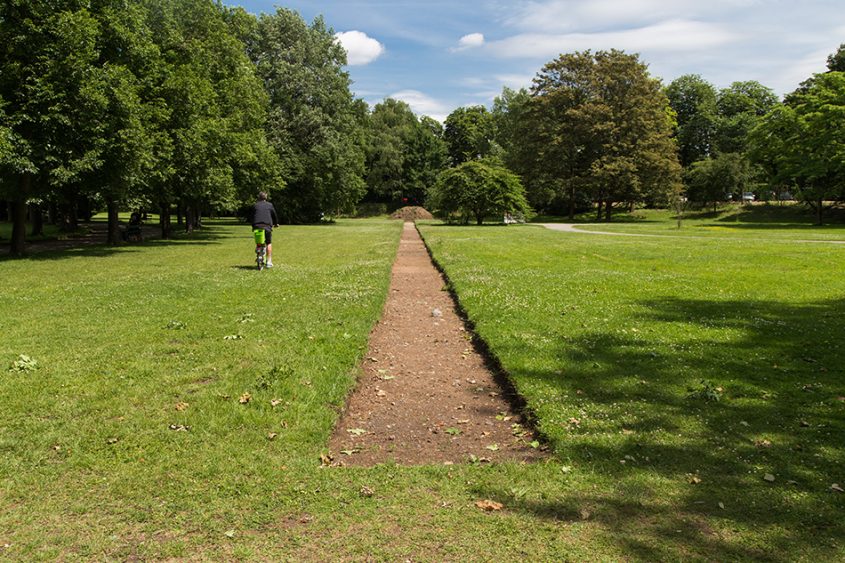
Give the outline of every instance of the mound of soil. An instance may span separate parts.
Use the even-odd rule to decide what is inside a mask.
[[[428,220],[433,219],[433,215],[422,207],[416,206],[406,206],[395,211],[390,217],[393,219],[400,219],[405,221]]]

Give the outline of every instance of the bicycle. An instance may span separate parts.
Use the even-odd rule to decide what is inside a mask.
[[[254,229],[253,233],[256,246],[255,248],[257,269],[260,271],[264,269],[266,265],[266,231],[263,229]]]

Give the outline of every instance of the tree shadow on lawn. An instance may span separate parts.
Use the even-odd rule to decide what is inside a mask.
[[[84,242],[77,245],[71,240],[61,248],[52,249],[38,248],[56,241],[49,241],[42,243],[27,244],[28,253],[22,258],[12,257],[6,252],[0,253],[0,262],[11,260],[33,260],[38,261],[57,260],[80,257],[106,257],[117,254],[140,252],[143,248],[166,247],[180,245],[212,245],[219,244],[219,240],[231,235],[225,234],[221,228],[212,226],[195,231],[191,234],[179,234],[171,239],[165,239],[155,238],[136,243],[123,243],[119,245],[108,245],[104,241]]]
[[[808,551],[834,558],[841,556],[845,495],[831,490],[831,484],[845,482],[845,384],[841,343],[845,334],[845,299],[798,305],[766,301],[710,301],[673,298],[639,303],[643,319],[661,322],[666,330],[679,330],[669,343],[646,333],[592,332],[568,342],[556,351],[563,364],[576,367],[561,374],[549,372],[514,373],[515,380],[541,379],[575,400],[571,416],[583,416],[578,426],[555,420],[549,438],[557,455],[588,467],[613,487],[641,486],[642,480],[672,484],[670,509],[657,509],[666,502],[632,508],[621,494],[596,495],[578,494],[561,505],[559,501],[526,503],[509,498],[520,509],[542,517],[572,519],[572,506],[598,505],[597,514],[607,513],[608,524],[625,529],[631,509],[646,520],[647,532],[639,528],[615,536],[624,544],[634,537],[648,535],[650,540],[695,546],[695,553],[715,552],[717,557],[789,560]],[[707,520],[721,522],[721,533],[685,533],[682,522],[697,522],[707,528]],[[740,331],[744,335],[727,345],[709,336],[723,330]],[[624,546],[648,559],[660,556],[646,544]],[[745,540],[724,535],[731,522],[745,533]],[[673,556],[688,556],[680,546]],[[650,499],[659,499],[659,491],[648,493]],[[774,483],[763,479],[767,473],[775,476]],[[714,394],[722,395],[720,401],[706,399]],[[714,506],[720,500],[727,506],[724,510]],[[655,509],[664,513],[650,521]]]

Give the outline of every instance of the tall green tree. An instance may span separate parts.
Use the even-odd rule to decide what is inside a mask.
[[[243,21],[242,26],[248,52],[269,96],[269,115],[266,128],[269,141],[280,160],[282,175],[287,183],[287,189],[279,193],[277,209],[288,222],[315,222],[324,214],[329,215],[352,210],[364,194],[365,138],[358,107],[350,91],[350,78],[343,68],[346,63],[346,53],[320,17],[308,26],[295,11],[280,9],[275,14],[262,14],[252,29]]]
[[[210,0],[146,0],[148,4],[154,37],[162,53],[162,66],[154,93],[166,103],[167,113],[158,114],[165,120],[158,125],[166,135],[168,151],[160,156],[167,159],[158,163],[159,172],[152,192],[161,209],[163,237],[170,234],[170,210],[173,203],[185,210],[187,231],[193,229],[203,208],[235,208],[239,199],[235,179],[246,180],[253,184],[270,179],[278,183],[278,160],[267,142],[265,128],[269,100],[242,43],[231,26],[225,9]]]
[[[445,167],[446,153],[445,143],[437,133],[439,124],[430,118],[418,120],[407,103],[388,98],[375,106],[369,119],[366,175],[369,192],[377,199],[398,202],[404,199],[421,203],[429,186],[433,185],[440,171]]]
[[[715,140],[716,151],[723,153],[735,153],[744,154],[747,149],[747,140],[749,132],[754,128],[763,116],[779,103],[777,95],[769,88],[755,81],[735,82],[729,87],[719,91],[717,98],[718,119]]]
[[[818,223],[822,223],[825,203],[845,200],[845,129],[842,125],[845,121],[845,72],[831,71],[816,75],[789,97],[789,103],[776,107],[766,115],[752,132],[750,138],[752,156],[768,171],[773,186],[795,186],[799,197],[815,209]]]
[[[53,190],[80,184],[82,177],[98,166],[98,155],[89,132],[103,102],[96,71],[98,24],[84,3],[71,0],[10,0],[0,5],[0,94],[6,104],[7,126],[13,139],[12,148],[0,173],[0,188],[12,202],[13,231],[10,251],[15,256],[25,252],[25,224],[28,199],[44,197]]]
[[[448,147],[448,151],[452,167],[467,161],[480,159],[490,155],[495,134],[495,126],[493,117],[484,106],[470,106],[456,109],[446,118],[445,123],[444,139]]]
[[[680,163],[686,168],[694,162],[711,156],[717,125],[717,96],[715,87],[700,76],[692,74],[679,77],[670,83],[665,89],[669,102],[677,117],[677,138]]]
[[[589,191],[597,204],[599,216],[610,220],[614,204],[622,203],[630,207],[639,202],[665,203],[680,186],[680,167],[677,157],[677,149],[671,135],[675,125],[674,116],[659,81],[651,77],[637,56],[613,50],[593,53],[589,51],[564,55],[545,65],[535,79],[532,94],[537,108],[530,113],[535,134],[532,145],[538,147],[547,146],[541,164],[555,170],[562,186],[579,186]]]

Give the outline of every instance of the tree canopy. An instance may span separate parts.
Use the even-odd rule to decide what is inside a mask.
[[[523,142],[537,156],[532,160],[521,161],[518,171],[527,178],[530,201],[543,205],[543,191],[556,199],[567,199],[572,214],[579,191],[598,204],[599,213],[610,219],[614,203],[621,202],[629,206],[641,202],[658,203],[667,201],[680,184],[680,172],[676,146],[671,136],[675,124],[668,100],[658,80],[652,78],[638,56],[612,50],[593,53],[589,51],[563,55],[544,66],[535,79],[529,107],[524,110],[528,126]]]
[[[532,212],[525,198],[523,187],[518,177],[495,160],[471,160],[442,172],[429,193],[429,204],[438,215],[450,221],[455,220],[463,224],[468,223],[472,218],[480,226],[486,217],[502,217],[506,214],[526,216]]]

